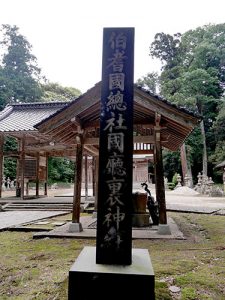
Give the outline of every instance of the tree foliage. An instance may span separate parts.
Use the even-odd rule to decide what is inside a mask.
[[[63,87],[57,83],[46,82],[42,83],[41,71],[37,64],[37,59],[32,53],[32,46],[24,36],[20,34],[18,26],[2,25],[1,28],[1,38],[0,43],[2,54],[0,61],[0,110],[10,103],[25,102],[50,101],[68,101],[79,96],[81,93],[78,89],[71,87]],[[74,176],[74,164],[67,159],[63,158],[49,158],[49,179],[57,181],[66,181],[70,182]],[[16,160],[14,159],[8,158],[4,160],[4,176],[14,179],[16,175]],[[17,149],[17,144],[14,139],[6,138],[4,147],[4,151],[12,151]]]
[[[79,97],[77,96],[81,95],[81,91],[75,88],[71,87],[64,87],[57,83],[47,82],[49,83],[43,84],[42,85],[43,95],[41,99],[43,101],[69,101],[73,99]]]
[[[161,60],[163,64],[162,71],[159,79],[160,83],[160,92],[162,96],[175,103],[191,110],[197,112],[203,116],[203,120],[201,124],[201,137],[202,151],[211,155],[216,148],[218,139],[215,135],[215,128],[219,128],[219,124],[221,125],[224,119],[223,114],[223,107],[221,104],[225,86],[225,24],[211,25],[212,24],[190,30],[181,35],[180,33],[172,35],[161,33],[156,34],[155,39],[150,47],[150,55]],[[194,168],[199,165],[194,156],[195,153],[201,151],[196,147],[199,145],[196,141],[189,146],[193,148],[191,151]],[[202,161],[204,170],[204,162],[207,156],[203,154]],[[199,142],[200,138],[195,135],[195,139]]]
[[[16,170],[17,162],[15,158],[7,157],[5,157],[4,160],[4,175],[6,178],[15,179],[16,177]],[[16,139],[11,137],[5,137],[4,145],[3,150],[6,151],[16,151],[18,148],[18,144]]]
[[[136,84],[155,94],[156,93],[158,89],[159,77],[157,73],[155,72],[147,73],[147,74],[141,78],[137,80]]]
[[[172,36],[168,34],[166,34],[162,32],[163,33],[158,33],[155,35],[155,39],[150,48],[150,55],[161,60],[162,63],[164,64],[165,68],[169,68],[169,69],[176,65],[178,60],[179,60],[180,54],[180,42],[181,34],[177,33]]]
[[[0,70],[0,107],[2,110],[7,103],[24,102],[32,102],[39,101],[42,94],[42,90],[39,83],[40,75],[40,70],[37,65],[37,61],[35,56],[31,53],[32,47],[25,37],[19,33],[19,28],[15,26],[6,25],[2,25],[1,30],[3,38],[0,42],[0,45],[4,50],[1,61]]]
[[[51,181],[62,182],[70,182],[74,180],[74,163],[70,160],[66,158],[56,157],[49,157],[48,162],[48,174]]]
[[[166,149],[164,149],[163,152],[163,158],[164,174],[166,178],[167,178],[169,182],[172,182],[172,179],[175,173],[177,173],[181,174],[181,166],[180,155],[179,151],[173,152],[170,151]]]

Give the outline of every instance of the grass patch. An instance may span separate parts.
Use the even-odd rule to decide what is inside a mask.
[[[171,285],[175,285],[181,288],[180,299],[193,299],[200,300],[207,299],[216,300],[225,299],[225,217],[219,216],[198,214],[172,213],[167,214],[174,219],[186,237],[187,239],[183,241],[179,240],[152,240],[147,242],[138,240],[134,240],[134,247],[147,248],[151,256],[153,267],[155,272],[156,280],[164,280],[167,284],[167,288]],[[167,299],[165,295],[158,293],[156,288],[156,299]],[[177,299],[174,294],[172,299]]]
[[[195,288],[190,287],[192,288],[190,288],[186,287],[182,289],[182,300],[193,300],[197,299],[197,294]]]
[[[6,299],[24,300],[25,299],[64,299],[59,295],[66,294],[66,289],[64,285],[65,279],[67,278],[70,267],[84,246],[88,244],[95,245],[94,241],[63,239],[50,239],[36,240],[32,239],[32,233],[10,232],[5,231],[0,233],[1,237],[0,247],[1,253],[5,253],[0,262],[0,268],[2,271],[0,274],[0,295]]]
[[[164,282],[155,281],[155,293],[156,299],[171,300],[172,298],[169,292],[167,284]]]
[[[133,248],[139,248],[148,249],[150,254],[155,273],[156,283],[155,291],[157,300],[166,300],[175,299],[190,300],[194,299],[199,300],[221,300],[225,298],[225,217],[221,216],[175,213],[171,213],[167,214],[174,219],[187,238],[186,240],[133,240]],[[0,233],[0,251],[1,255],[0,266],[0,300],[22,300],[26,299],[49,300],[67,300],[68,277],[68,273],[71,266],[85,245],[95,246],[95,240],[64,239],[32,239],[33,232],[20,232],[4,231]],[[172,284],[180,288],[179,295],[173,294],[168,290]],[[60,216],[61,221],[68,217],[69,216]]]

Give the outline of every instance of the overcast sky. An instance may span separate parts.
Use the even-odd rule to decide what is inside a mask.
[[[33,47],[32,52],[37,58],[38,64],[42,71],[49,81],[58,83],[64,86],[70,86],[78,88],[83,92],[90,88],[101,79],[102,43],[103,27],[135,27],[135,81],[149,72],[159,70],[159,63],[149,56],[149,47],[156,33],[161,32],[172,34],[179,32],[183,33],[188,30],[211,23],[212,24],[225,23],[225,0],[185,0],[111,0],[39,0],[0,0],[0,24],[18,25],[21,34],[25,36]]]

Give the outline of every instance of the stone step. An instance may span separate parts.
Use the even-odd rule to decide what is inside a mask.
[[[24,203],[9,203],[5,205],[2,206],[2,209],[5,211],[20,210],[44,210],[51,211],[49,210],[65,211],[69,211],[71,212],[73,208],[73,204],[72,203],[68,204],[60,203],[26,203],[22,202]],[[85,211],[84,212],[89,209],[92,205],[92,203],[85,203],[81,204],[81,211]]]
[[[11,211],[26,210],[30,210],[34,211],[35,210],[40,211],[38,210],[51,211],[70,211],[71,213],[72,209],[73,208],[69,208],[61,207],[63,208],[53,207],[8,207],[3,210],[5,211]]]
[[[73,210],[71,209],[64,209],[66,208],[61,209],[57,208],[47,208],[49,209],[43,208],[20,208],[22,209],[14,208],[9,208],[4,210],[5,211],[66,211],[70,212]]]

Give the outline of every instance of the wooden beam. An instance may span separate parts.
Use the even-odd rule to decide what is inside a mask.
[[[148,135],[144,136],[134,136],[133,138],[133,142],[136,143],[150,144],[154,144],[155,140],[154,139],[154,135]],[[86,137],[84,141],[84,145],[99,145],[99,138],[94,138]],[[163,134],[162,142],[166,142],[168,139],[168,137],[164,135]]]
[[[65,123],[61,126],[55,128],[55,129],[48,131],[44,132],[44,134],[48,134],[47,133],[54,139],[54,137],[56,137],[61,133],[68,129],[69,131],[68,127],[70,128],[72,124],[72,123],[68,121],[69,122]]]
[[[98,156],[99,154],[99,150],[94,147],[95,146],[88,145],[84,145],[85,150],[91,154],[89,155]]]
[[[74,128],[68,127],[67,128],[63,130],[59,133],[54,134],[53,136],[53,140],[56,139],[54,140],[59,141],[60,139],[64,139],[65,137],[70,135],[74,135],[76,134],[78,130],[76,129],[79,127]]]
[[[81,128],[82,124],[81,119],[77,116],[75,116],[71,118],[70,121],[76,125],[76,126],[80,126]]]
[[[99,138],[92,138],[86,137],[84,140],[84,145],[99,145]]]
[[[154,150],[133,150],[133,154],[144,155],[149,154],[153,154],[154,152]]]
[[[144,129],[153,129],[154,128],[154,124],[152,123],[148,123],[150,122],[145,121],[145,123],[141,123],[141,125]],[[138,123],[139,124],[140,126],[140,123]]]
[[[100,120],[98,119],[99,120],[95,120],[88,122],[83,123],[83,128],[86,130],[88,130],[92,128],[100,127]]]
[[[54,157],[75,157],[75,155],[74,150],[70,149],[65,149],[63,150],[55,150],[49,151],[47,152],[49,157],[53,156]]]
[[[150,144],[154,144],[154,136],[152,135],[148,135],[150,136],[134,136],[133,138],[133,142],[136,143],[141,143]]]
[[[65,144],[64,143],[66,144],[73,143],[74,139],[75,141],[76,134],[75,132],[71,132],[71,131],[67,133],[65,132],[63,136],[60,136],[56,138],[61,144]]]
[[[155,140],[154,139],[154,135],[151,135],[147,136],[134,136],[133,138],[133,142],[136,143],[153,144],[154,144]],[[90,137],[86,137],[84,140],[84,145],[90,145],[94,146],[95,145],[99,145],[99,138],[97,137],[92,138]],[[76,141],[71,144],[72,145],[76,145],[77,143]],[[165,139],[164,137],[162,141],[167,141],[167,137]]]
[[[19,158],[19,151],[15,150],[16,151],[4,151],[3,154],[5,157],[12,157]]]

